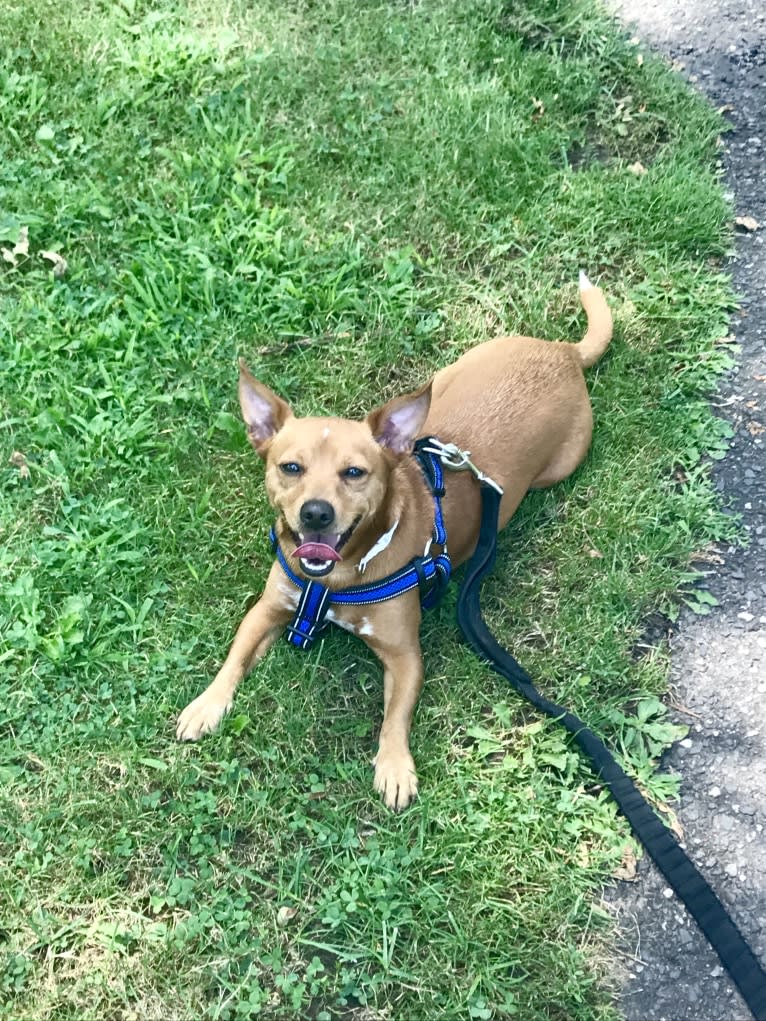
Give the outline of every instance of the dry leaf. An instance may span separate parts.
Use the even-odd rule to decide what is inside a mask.
[[[733,334],[728,334],[716,339],[715,342],[717,344],[732,344],[737,342],[737,337]]]
[[[761,225],[753,216],[737,216],[734,221],[736,226],[742,227],[746,231],[750,232],[758,230]]]
[[[676,814],[666,803],[659,801],[655,801],[654,803],[660,812],[667,816],[667,820],[669,827],[678,838],[679,841],[683,841],[684,833],[682,826]]]
[[[298,914],[298,908],[283,906],[278,909],[276,921],[278,926],[283,928]]]
[[[534,107],[535,111],[532,117],[533,121],[537,121],[544,115],[545,111],[545,107],[543,102],[532,96],[532,103]]]
[[[636,176],[640,176],[646,174],[647,170],[640,161],[636,161],[628,166],[627,169]]]
[[[732,104],[726,103],[719,107],[716,111],[720,114],[728,113],[729,112],[733,112],[735,108]]]
[[[755,421],[751,421],[747,423],[746,427],[749,432],[752,436],[756,436],[766,432],[766,428],[760,423]]]
[[[750,410],[759,410],[759,402],[756,400],[751,400],[746,402],[745,401],[745,406]]]
[[[18,256],[28,256],[29,250],[28,226],[21,226],[19,233],[19,238],[12,249],[2,248],[2,256],[4,260],[14,267],[18,264]]]
[[[713,550],[701,550],[691,554],[690,559],[693,562],[698,562],[721,565],[725,563],[725,559]]]
[[[66,273],[68,265],[66,259],[58,253],[51,251],[42,251],[39,253],[41,258],[52,262],[52,270],[54,277],[60,278]]]
[[[27,226],[21,226],[19,234],[19,239],[12,250],[15,255],[20,255],[27,256],[29,252],[29,234]]]
[[[18,240],[12,249],[2,248],[2,258],[12,266],[16,267],[18,263],[18,256],[28,256],[29,248],[28,231],[28,227],[21,226]]]
[[[766,382],[766,375],[762,374],[754,374],[752,378],[760,382]]]
[[[30,478],[30,473],[25,456],[21,451],[14,451],[9,459],[11,464],[19,469],[19,474],[20,478],[25,480]]]
[[[599,559],[603,559],[603,553],[598,550],[599,549],[593,548],[588,548],[587,553],[590,558]]]
[[[642,785],[638,784],[639,789],[644,798],[660,812],[666,816],[668,826],[678,838],[682,842],[684,834],[682,826],[675,813],[668,804],[655,797]]]
[[[644,59],[643,54],[639,53],[636,58],[636,62],[639,67],[643,66],[644,62]]]
[[[637,861],[633,849],[630,845],[626,845],[623,849],[621,863],[612,873],[613,878],[627,882],[635,881],[637,873]]]

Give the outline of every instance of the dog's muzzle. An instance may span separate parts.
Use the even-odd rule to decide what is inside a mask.
[[[291,530],[293,538],[298,544],[292,555],[298,559],[302,571],[309,577],[316,578],[325,576],[331,572],[337,562],[342,560],[340,550],[350,537],[360,520],[358,517],[344,533],[314,532],[295,532]]]

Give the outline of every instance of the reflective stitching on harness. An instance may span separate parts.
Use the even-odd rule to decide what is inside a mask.
[[[434,524],[431,542],[443,547],[443,552],[435,556],[429,554],[416,558],[400,570],[378,582],[356,586],[340,591],[331,591],[319,582],[303,579],[293,572],[278,542],[274,528],[270,532],[270,537],[278,562],[289,579],[301,592],[295,617],[286,630],[287,641],[304,650],[309,648],[328,624],[326,617],[330,607],[334,605],[367,605],[385,602],[415,588],[420,588],[422,607],[427,610],[438,604],[447,586],[451,573],[451,563],[446,549],[447,539],[441,503],[444,492],[442,466],[437,456],[421,449],[432,440],[427,438],[416,443],[415,454],[433,496],[434,504]]]
[[[329,591],[323,586],[315,582],[308,582],[303,590],[295,617],[292,624],[287,629],[287,638],[290,643],[302,649],[308,649],[318,635],[327,625],[325,618],[329,607]]]

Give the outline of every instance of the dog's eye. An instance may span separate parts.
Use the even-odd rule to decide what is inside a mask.
[[[358,479],[363,477],[367,474],[366,470],[356,466],[350,466],[341,473],[343,478],[354,479]]]
[[[287,462],[279,465],[280,470],[287,475],[297,475],[302,473],[303,469],[297,462]]]

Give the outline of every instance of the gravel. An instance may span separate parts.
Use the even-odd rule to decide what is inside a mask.
[[[766,469],[766,433],[758,430],[766,424],[766,6],[762,0],[655,0],[612,0],[629,33],[668,59],[717,106],[725,108],[732,130],[724,136],[724,162],[738,217],[751,217],[764,227],[756,230],[739,229],[729,270],[742,303],[730,326],[741,348],[737,368],[722,384],[715,404],[736,430],[728,456],[715,467],[714,478],[725,504],[741,515],[749,540],[747,548],[726,547],[720,551],[724,563],[712,565],[705,585],[721,603],[708,617],[684,616],[672,641],[672,698],[677,719],[690,726],[689,736],[667,754],[667,768],[682,775],[682,802],[678,813],[688,852],[704,872],[759,957],[766,963],[766,724],[762,713],[766,684]],[[653,866],[642,862],[637,883],[623,883],[605,895],[609,909],[617,914],[623,933],[623,955],[614,968],[621,987],[619,1002],[627,1021],[736,1021],[751,1016],[723,972],[717,958],[677,900],[671,896]]]

